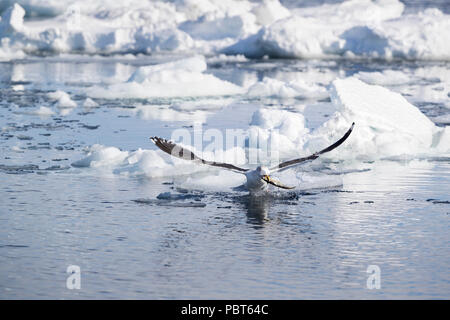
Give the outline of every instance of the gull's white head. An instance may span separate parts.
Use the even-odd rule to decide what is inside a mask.
[[[257,172],[260,176],[261,177],[268,176],[270,175],[270,171],[267,167],[263,166],[258,166],[256,170]]]
[[[258,184],[259,189],[260,187],[266,188],[267,184],[271,184],[280,188],[287,189],[292,189],[295,187],[290,187],[285,185],[278,181],[270,177],[270,169],[264,166],[259,166],[255,171],[257,176],[252,180],[257,180],[258,182],[254,181],[252,182]]]

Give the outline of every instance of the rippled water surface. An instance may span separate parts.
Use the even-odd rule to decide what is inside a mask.
[[[339,175],[342,181],[335,186],[312,188],[305,184],[303,191],[276,193],[258,199],[237,191],[186,190],[173,178],[151,179],[143,175],[123,174],[118,170],[106,173],[92,168],[75,168],[70,164],[84,157],[82,149],[96,143],[125,150],[152,149],[147,137],[154,135],[169,137],[173,130],[184,126],[191,130],[191,113],[179,112],[177,121],[137,110],[136,106],[144,103],[167,108],[179,101],[194,101],[198,98],[141,100],[113,99],[97,99],[98,108],[80,107],[85,97],[80,89],[94,85],[126,80],[138,65],[154,63],[164,58],[147,58],[128,60],[101,58],[62,59],[49,57],[0,64],[0,226],[0,298],[139,298],[253,298],[276,299],[331,298],[357,299],[384,298],[433,298],[448,299],[450,295],[449,263],[450,163],[448,158],[380,160],[362,163],[363,170]],[[251,60],[242,62],[210,62],[207,71],[239,85],[268,75],[279,79],[286,74],[312,69],[331,77],[335,75],[348,76],[360,71],[380,71],[399,68],[413,72],[422,67],[449,69],[448,63],[399,63],[332,61]],[[206,98],[226,106],[233,99],[232,107],[209,110],[207,125],[222,130],[229,128],[247,128],[253,110],[274,105],[287,110],[297,110],[300,104],[311,129],[326,121],[333,111],[329,99],[282,99],[273,98],[250,100],[244,97]],[[448,113],[445,103],[430,102],[419,95],[405,95],[432,120]],[[68,91],[79,106],[73,109],[54,108],[46,93],[57,89]],[[68,265],[78,265],[81,269],[81,290],[68,290],[66,286]],[[381,271],[381,289],[368,290],[366,286],[368,265],[378,265]],[[400,88],[393,85],[391,89],[405,92],[420,85],[427,85],[427,79]],[[47,116],[32,114],[40,106],[51,107],[55,114]],[[334,176],[326,162],[320,169]]]

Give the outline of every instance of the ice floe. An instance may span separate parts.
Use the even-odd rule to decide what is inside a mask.
[[[408,159],[447,156],[450,152],[450,127],[438,127],[416,107],[410,103],[400,94],[378,85],[370,85],[354,77],[334,80],[329,89],[331,99],[336,111],[329,119],[314,129],[309,128],[307,121],[301,113],[273,108],[260,108],[256,110],[244,131],[248,137],[244,145],[222,150],[209,150],[202,153],[191,146],[187,146],[195,152],[209,160],[223,161],[250,167],[257,165],[249,159],[249,146],[260,148],[269,145],[274,148],[270,154],[259,158],[259,162],[268,163],[285,160],[295,157],[309,155],[335,142],[348,129],[352,122],[356,123],[354,131],[347,141],[338,149],[326,154],[314,163],[320,167],[322,160],[328,166],[330,160],[345,165],[336,172],[350,172],[361,169],[361,161],[384,159]],[[196,176],[187,179],[182,183],[197,188],[212,181],[225,181],[221,184],[217,182],[218,190],[240,182],[231,172],[222,173],[216,168],[197,164],[171,157],[159,150],[122,151],[117,148],[95,145],[88,149],[86,157],[73,163],[73,167],[92,167],[118,174],[144,175],[150,177],[160,177],[187,176],[209,171],[215,178]],[[340,177],[324,178],[318,173],[302,170],[293,169],[294,174],[280,173],[286,183],[290,183],[302,187],[305,183],[309,185],[315,174],[320,176],[313,182],[319,187],[323,185],[335,186],[343,182]],[[189,105],[178,108],[189,110]]]
[[[299,9],[289,18],[282,19],[260,29],[257,33],[239,41],[222,51],[228,53],[238,53],[253,57],[261,57],[265,55],[276,57],[307,58],[342,56],[349,58],[361,57],[390,59],[395,58],[420,59],[450,59],[448,47],[449,35],[441,31],[448,29],[450,25],[448,16],[436,9],[431,9],[415,14],[408,14],[402,15],[403,7],[402,2],[386,0],[377,2],[367,1],[349,1],[338,4],[326,5],[308,10]]]
[[[297,97],[308,98],[321,98],[329,96],[325,88],[313,83],[307,83],[301,80],[284,81],[266,77],[263,80],[256,83],[249,87],[247,94],[251,97],[261,97],[268,96],[272,97],[289,98]]]
[[[450,109],[450,103],[448,98],[450,97],[450,69],[445,66],[439,66],[426,66],[413,70],[385,70],[378,72],[357,72],[354,76],[363,81],[370,84],[376,84],[389,87],[389,88],[406,96],[409,101],[413,103],[428,104],[438,104]]]
[[[107,87],[93,86],[86,90],[87,95],[91,97],[112,98],[141,98],[164,97],[194,97],[199,96],[230,95],[244,93],[244,89],[230,82],[218,78],[211,74],[205,73],[207,66],[204,55],[191,57],[161,64],[139,67],[126,82],[114,84]]]
[[[2,44],[0,59],[6,60],[23,58],[25,54],[34,54],[42,52],[63,53],[114,54],[172,52],[206,54],[242,54],[252,57],[270,56],[303,58],[337,56],[352,58],[363,57],[389,59],[395,58],[445,60],[450,59],[449,39],[450,17],[437,9],[429,9],[414,13],[405,13],[403,3],[397,0],[350,0],[342,3],[287,9],[277,0],[254,1],[180,0],[171,2],[130,0],[123,3],[115,1],[67,1],[64,6],[58,1],[46,1],[18,0],[16,4],[8,0],[0,5],[3,10],[0,26],[0,40]],[[40,16],[40,19],[25,19],[26,16]]]
[[[18,114],[35,115],[43,117],[47,117],[55,114],[56,113],[49,108],[44,106],[42,106],[38,108],[33,110],[21,111],[15,111],[16,114]]]
[[[47,95],[50,100],[55,102],[55,106],[56,106],[60,108],[73,108],[77,107],[77,103],[71,99],[69,94],[63,91],[59,90],[58,90],[54,92],[49,92]]]
[[[172,157],[160,151],[139,149],[133,152],[127,151],[122,151],[115,147],[108,147],[96,144],[86,149],[86,157],[72,163],[72,167],[83,168],[89,167],[97,169],[105,173],[111,173],[127,175],[144,175],[151,178],[182,176],[209,170],[218,171],[211,167],[205,166],[200,166],[197,164]],[[217,160],[240,164],[245,160],[245,153],[243,149],[236,147],[225,151],[221,150],[214,152],[200,152],[189,146],[195,152],[208,160]]]
[[[391,70],[385,70],[381,72],[359,72],[354,76],[367,83],[372,84],[376,84],[384,86],[389,85],[401,85],[406,84],[412,81],[411,76],[401,71]]]
[[[94,108],[99,107],[99,104],[90,98],[86,98],[83,103],[83,107],[86,108]]]
[[[337,109],[335,115],[314,132],[311,136],[317,136],[318,141],[324,141],[316,144],[312,138],[310,145],[325,146],[333,139],[323,137],[334,133],[338,130],[343,130],[353,122],[357,122],[354,132],[345,145],[333,153],[353,158],[362,157],[382,158],[392,156],[426,154],[433,154],[439,151],[450,152],[450,146],[441,138],[446,135],[441,128],[436,127],[419,109],[410,103],[401,95],[378,85],[369,85],[355,78],[338,79],[333,82],[330,91],[332,100]]]

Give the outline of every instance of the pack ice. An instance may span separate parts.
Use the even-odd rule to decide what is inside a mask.
[[[354,158],[368,157],[373,158],[380,158],[405,155],[409,157],[413,156],[428,155],[438,156],[450,152],[449,127],[439,128],[416,107],[410,103],[400,94],[391,91],[379,85],[369,85],[356,78],[352,77],[345,79],[335,79],[330,87],[330,96],[337,110],[333,117],[312,133],[309,145],[315,145],[317,141],[326,140],[318,144],[325,146],[331,140],[329,136],[344,131],[353,121],[357,123],[351,138],[338,151],[334,151],[334,156]]]
[[[329,90],[330,95],[336,111],[330,119],[314,130],[307,128],[305,118],[302,114],[276,109],[258,109],[253,115],[246,131],[249,137],[258,136],[262,144],[274,140],[281,161],[292,157],[308,155],[333,143],[348,129],[352,122],[356,123],[354,131],[347,141],[337,149],[320,157],[340,161],[352,167],[360,161],[382,159],[408,159],[436,157],[448,157],[450,150],[450,127],[437,127],[416,107],[410,103],[401,95],[378,85],[369,85],[354,77],[333,80]],[[87,157],[72,164],[77,167],[89,167],[122,174],[142,174],[153,177],[184,175],[205,171],[219,171],[214,168],[194,164],[190,162],[171,157],[159,150],[138,150],[133,152],[121,151],[117,148],[95,145],[87,150]],[[203,154],[208,160],[224,161],[242,166],[248,161],[245,147],[237,146],[231,149]],[[223,181],[228,185],[241,181],[240,177],[233,178],[231,173],[222,171],[215,176],[214,182]],[[294,178],[287,176],[288,182],[295,183]],[[196,182],[211,181],[205,178]],[[195,153],[201,155],[200,151],[193,149]]]
[[[190,0],[177,0],[172,2],[131,0],[123,2],[108,0],[97,1],[81,0],[56,1],[17,0],[13,5],[11,1],[4,1],[0,6],[0,10],[4,8],[0,24],[0,60],[19,59],[27,55],[41,52],[107,54],[172,52],[209,55],[218,53],[243,54],[249,57],[260,57],[264,56],[300,58],[342,56],[348,58],[369,57],[381,58],[434,59],[449,60],[450,54],[450,17],[437,9],[429,9],[416,13],[404,14],[404,5],[398,0],[351,0],[336,4],[325,4],[317,7],[287,9],[277,0],[252,1]],[[25,14],[41,19],[24,20]]]
[[[182,59],[171,62],[148,66],[140,67],[136,70],[126,82],[122,83],[113,84],[107,87],[93,86],[85,91],[91,97],[122,98],[140,98],[163,97],[183,97],[187,96],[194,97],[199,96],[230,95],[242,93],[242,88],[230,82],[218,78],[210,74],[205,73],[207,66],[206,61],[204,56],[196,56],[188,58]]]

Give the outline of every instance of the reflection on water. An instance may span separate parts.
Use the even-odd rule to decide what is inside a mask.
[[[263,226],[265,222],[269,220],[268,216],[270,207],[272,203],[272,199],[269,195],[251,196],[250,195],[246,197],[245,207],[247,211],[247,216],[248,222],[257,226]]]

